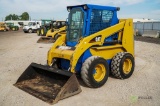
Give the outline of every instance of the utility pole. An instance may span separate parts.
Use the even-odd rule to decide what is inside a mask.
[[[30,17],[29,19],[31,22],[31,16],[28,17]]]

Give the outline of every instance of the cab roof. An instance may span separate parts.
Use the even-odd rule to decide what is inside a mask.
[[[121,9],[119,7],[105,6],[98,5],[88,4],[82,4],[82,5],[68,6],[67,5],[67,10],[68,8],[72,9],[70,8],[82,7],[86,6],[88,10],[89,9],[99,9],[106,10],[117,11]]]

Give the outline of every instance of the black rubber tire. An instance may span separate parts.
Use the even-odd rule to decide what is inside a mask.
[[[19,28],[15,26],[15,31],[19,30],[17,29]]]
[[[28,33],[32,33],[33,32],[32,29],[28,29]]]
[[[14,27],[12,27],[12,31],[15,31],[17,29]]]
[[[17,30],[18,32],[19,28],[17,25]]]
[[[134,59],[134,58],[130,53],[126,52],[120,52],[116,54],[113,58],[111,64],[111,72],[114,77],[121,79],[126,79],[130,77],[133,73],[135,64]],[[123,64],[125,60],[126,59],[130,59],[132,63],[132,65],[131,69],[128,74],[125,74],[123,70]]]
[[[46,27],[42,26],[44,27],[41,27],[41,31],[42,29],[44,33],[41,32],[41,36],[46,36],[47,31]]]
[[[54,38],[55,42],[61,35],[55,34]]]
[[[106,82],[109,76],[109,66],[106,60],[101,57],[96,56],[92,56],[87,59],[86,60],[83,64],[81,70],[81,77],[86,85],[92,88],[97,88],[103,86]],[[103,79],[102,80],[98,82],[94,79],[93,75],[93,71],[95,67],[97,64],[103,64],[106,70],[107,70],[105,75]]]

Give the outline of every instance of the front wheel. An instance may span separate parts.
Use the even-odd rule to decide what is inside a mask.
[[[41,34],[40,28],[38,29],[37,30],[37,35],[40,36]]]
[[[29,29],[28,32],[31,33],[32,33],[32,29]]]
[[[41,35],[44,36],[46,35],[47,31],[46,27],[41,27]]]
[[[109,66],[107,62],[104,58],[96,56],[92,56],[90,57],[83,63],[81,71],[81,77],[87,86],[94,88],[97,88],[103,86],[106,82],[109,76]]]

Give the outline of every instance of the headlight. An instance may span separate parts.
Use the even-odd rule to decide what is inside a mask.
[[[84,10],[88,9],[87,5],[85,5],[83,6]]]
[[[67,11],[70,12],[70,8],[67,8]]]

